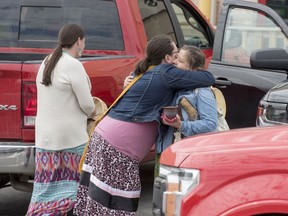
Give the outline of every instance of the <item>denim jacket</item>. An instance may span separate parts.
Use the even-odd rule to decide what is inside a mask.
[[[181,127],[179,130],[181,134],[185,137],[203,133],[211,132],[217,130],[218,114],[217,115],[216,101],[212,91],[210,87],[200,88],[193,90],[183,90],[179,91],[176,97],[176,104],[179,104],[180,98],[186,97],[189,101],[196,109],[198,113],[198,119],[190,121],[188,115],[185,110],[181,106],[181,112],[183,120]],[[167,130],[162,133],[163,137],[161,140],[157,139],[156,148],[157,153],[160,153],[173,143],[174,137],[174,131],[175,131],[173,127],[169,127]]]
[[[194,73],[190,71],[181,70],[170,64],[160,64],[150,70],[145,72],[141,78],[136,82],[108,113],[109,116],[115,119],[131,122],[148,122],[157,121],[159,124],[159,129],[160,139],[162,136],[162,128],[165,127],[161,122],[160,117],[163,106],[167,106],[175,104],[175,94],[182,89],[193,89],[201,87],[206,87],[212,85],[215,81],[213,75],[207,71],[196,72]]]

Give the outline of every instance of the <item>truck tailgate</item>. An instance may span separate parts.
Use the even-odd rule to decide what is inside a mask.
[[[21,69],[22,65],[19,61],[18,63],[12,62],[14,63],[0,63],[0,140],[9,139],[21,139]]]

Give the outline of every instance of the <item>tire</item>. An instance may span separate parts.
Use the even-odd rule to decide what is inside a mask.
[[[10,180],[9,174],[0,174],[0,188],[4,187]]]

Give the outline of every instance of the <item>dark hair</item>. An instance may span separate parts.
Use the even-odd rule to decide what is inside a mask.
[[[180,49],[183,50],[184,50],[188,52],[188,55],[186,56],[189,63],[189,67],[193,70],[203,70],[205,66],[205,61],[206,57],[203,51],[197,47],[193,46],[185,45]]]
[[[165,57],[167,54],[171,55],[173,51],[174,47],[173,48],[172,42],[173,42],[171,37],[167,35],[157,35],[152,38],[147,44],[146,49],[146,55],[145,59],[142,60],[137,63],[135,67],[135,74],[138,75],[142,73],[145,73],[149,66],[154,65],[159,65]]]
[[[45,66],[43,74],[42,83],[43,85],[48,86],[52,85],[52,81],[51,79],[52,73],[57,63],[62,55],[62,48],[71,48],[78,39],[78,38],[83,39],[85,35],[84,31],[81,26],[80,26],[76,24],[65,24],[60,30],[58,36],[58,45],[54,50],[45,60]]]

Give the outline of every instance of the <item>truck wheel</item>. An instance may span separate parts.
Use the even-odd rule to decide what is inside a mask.
[[[0,174],[0,188],[5,186],[10,180],[9,174]]]

